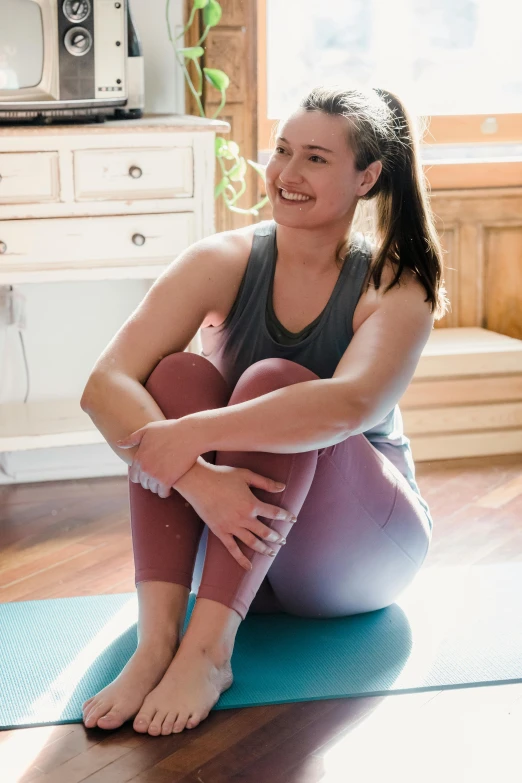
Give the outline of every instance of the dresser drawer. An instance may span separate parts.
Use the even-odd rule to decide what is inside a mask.
[[[13,204],[17,203],[57,201],[59,197],[59,176],[58,153],[54,151],[43,152],[0,153],[0,204]]]
[[[0,223],[0,271],[42,268],[56,270],[68,265],[77,268],[128,266],[163,263],[168,264],[181,252],[195,241],[194,212],[181,213],[149,214],[71,218],[8,220]]]
[[[114,200],[192,197],[194,192],[193,178],[194,174],[193,155],[192,147],[173,147],[175,148],[96,150],[74,150],[74,179],[75,197],[77,201],[90,200]]]

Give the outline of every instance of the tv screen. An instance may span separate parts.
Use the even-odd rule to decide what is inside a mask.
[[[32,0],[0,0],[0,90],[15,90],[23,88],[31,88],[36,86],[41,82],[43,67],[43,22],[40,6]]]

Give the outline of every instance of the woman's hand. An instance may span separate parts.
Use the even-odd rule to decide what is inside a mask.
[[[184,495],[199,516],[222,542],[230,553],[245,570],[250,570],[251,566],[250,561],[243,553],[234,539],[239,539],[255,551],[265,554],[275,547],[266,546],[261,539],[279,543],[284,537],[258,520],[257,515],[272,519],[283,519],[287,521],[296,522],[293,514],[278,506],[262,502],[251,491],[249,487],[254,486],[272,493],[283,491],[275,481],[246,469],[208,463],[205,471],[200,471],[197,483],[191,485],[190,492],[184,491]]]
[[[201,435],[201,430],[185,418],[151,422],[115,443],[121,448],[139,447],[134,457],[129,476],[133,483],[141,483],[144,488],[154,490],[162,497],[167,497],[175,483],[193,466],[200,454],[206,451]]]

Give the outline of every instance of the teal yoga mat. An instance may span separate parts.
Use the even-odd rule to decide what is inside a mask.
[[[214,710],[270,704],[520,682],[522,677],[522,562],[498,565],[470,567],[457,566],[422,569],[410,587],[389,607],[364,614],[338,618],[305,618],[284,614],[248,614],[238,631],[232,662],[235,681],[214,706]],[[0,605],[0,729],[82,722],[81,705],[116,677],[136,648],[137,594],[129,593],[9,603]],[[185,624],[186,629],[196,598],[191,593]]]

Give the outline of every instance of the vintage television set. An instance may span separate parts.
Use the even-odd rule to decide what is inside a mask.
[[[142,50],[132,17],[129,0],[0,0],[0,123],[46,123],[64,121],[102,121],[106,118],[113,119],[142,117],[144,102],[144,74]]]

